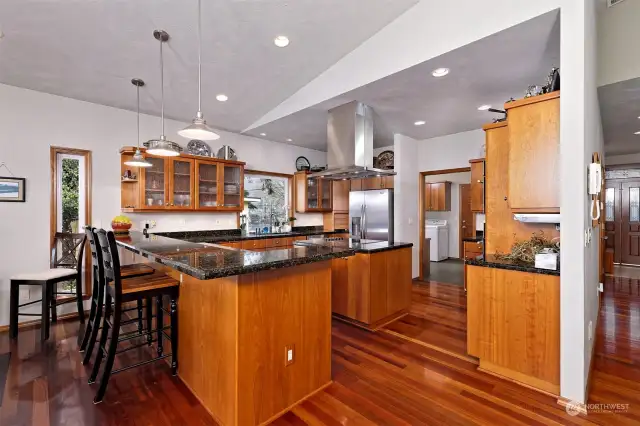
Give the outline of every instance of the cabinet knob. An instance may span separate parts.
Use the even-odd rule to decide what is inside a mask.
[[[504,199],[504,201],[507,201],[507,196],[505,196]]]
[[[171,203],[171,206],[174,206],[174,203]]]
[[[466,229],[466,226],[462,226],[463,229]]]
[[[166,206],[169,206],[169,203],[167,201]]]

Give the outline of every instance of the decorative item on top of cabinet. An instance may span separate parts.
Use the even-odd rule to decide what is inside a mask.
[[[123,181],[121,185],[121,210],[127,212],[174,211],[242,211],[243,205],[244,162],[213,159],[206,159],[200,156],[184,154],[174,157],[159,157],[148,154],[142,150],[145,159],[151,163],[152,167],[139,169],[138,181]],[[121,175],[125,174],[127,167],[124,162],[132,157],[135,147],[123,147],[121,151]]]
[[[309,172],[303,171],[294,174],[295,189],[295,200],[296,212],[302,213],[309,212],[328,212],[332,211],[332,181],[325,179],[313,177],[309,177]]]
[[[546,94],[532,97],[505,104],[505,109],[509,110],[508,128],[509,134],[509,192],[510,206],[513,212],[520,213],[559,213],[559,164],[560,92],[556,91]]]
[[[485,165],[485,158],[470,160],[471,176],[471,211],[478,213],[483,213],[484,211]]]
[[[446,181],[444,182],[425,182],[424,191],[425,211],[451,211],[451,182]]]

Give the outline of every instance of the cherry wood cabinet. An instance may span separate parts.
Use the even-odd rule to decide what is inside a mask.
[[[121,188],[121,208],[123,212],[172,211],[242,211],[244,202],[244,163],[242,162],[206,158],[183,154],[176,157],[160,157],[143,153],[144,157],[151,163],[153,167],[143,168],[132,167],[123,164],[132,157],[135,147],[126,147],[121,150],[121,175],[128,171],[136,175],[135,179],[122,179]]]
[[[344,229],[349,229],[349,203],[350,181],[337,180],[332,182],[332,199],[333,207],[332,211],[323,213],[323,226],[325,231],[332,231]]]
[[[298,172],[294,174],[295,196],[295,200],[296,212],[302,213],[309,212],[328,212],[333,210],[332,185],[332,181],[320,178],[310,177],[308,172]]]
[[[484,243],[481,241],[463,241],[464,253],[464,259],[473,259],[479,256],[483,255]]]
[[[364,190],[385,189],[394,189],[394,176],[377,176],[369,178],[353,180],[351,182],[351,190],[354,191]]]
[[[509,152],[509,196],[511,208],[514,212],[531,213],[558,213],[560,204],[559,199],[559,142],[560,120],[560,92],[554,92],[547,94],[523,99],[505,104],[505,108],[508,112]]]
[[[483,158],[479,159],[470,160],[471,176],[471,189],[470,193],[471,205],[471,211],[477,213],[484,213],[485,193],[485,159]]]
[[[424,191],[425,211],[451,211],[451,182],[428,182],[424,184]]]

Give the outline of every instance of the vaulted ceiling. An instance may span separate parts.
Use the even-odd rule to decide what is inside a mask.
[[[164,29],[172,36],[165,48],[165,78],[166,116],[177,120],[191,121],[197,109],[197,0],[103,0],[77,1],[1,0],[0,5],[0,29],[5,35],[0,41],[0,82],[11,85],[129,110],[135,110],[135,91],[129,80],[134,77],[142,78],[148,85],[141,91],[141,110],[157,116],[160,112],[159,44],[152,36],[153,29]],[[417,0],[202,0],[203,42],[203,112],[210,125],[226,130],[241,131],[281,102],[412,6]],[[277,35],[286,35],[292,43],[286,48],[277,48],[272,41]],[[219,93],[225,93],[230,99],[222,104],[214,98]]]

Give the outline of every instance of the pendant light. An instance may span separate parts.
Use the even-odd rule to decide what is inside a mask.
[[[160,52],[161,98],[161,123],[162,127],[160,139],[152,139],[144,143],[148,154],[159,156],[178,156],[182,150],[182,149],[177,143],[167,140],[164,134],[164,88],[163,55],[163,43],[169,40],[169,36],[167,32],[162,30],[155,30],[153,34],[155,39],[160,41]]]
[[[192,124],[177,133],[181,136],[188,139],[205,140],[216,140],[221,137],[209,127],[203,117],[201,110],[201,52],[202,48],[201,33],[201,1],[198,0],[198,110],[195,118],[192,120]]]
[[[140,100],[139,93],[140,87],[144,86],[144,81],[140,79],[135,78],[130,81],[136,87],[137,97],[137,148],[133,157],[131,160],[124,162],[125,165],[135,167],[150,167],[153,165],[145,159],[142,154],[140,150],[140,119],[139,108]]]

